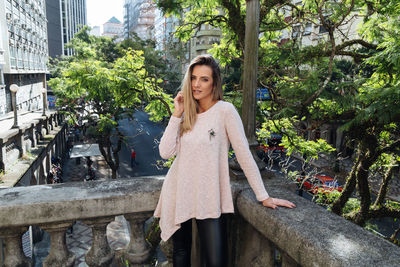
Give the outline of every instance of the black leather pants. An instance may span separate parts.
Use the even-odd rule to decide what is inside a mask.
[[[206,267],[226,267],[227,263],[227,247],[226,224],[226,220],[223,215],[219,218],[215,219],[206,219],[202,220],[196,219],[197,226],[199,234],[202,254],[202,258],[206,265]],[[176,231],[172,237],[173,239],[173,267],[190,267],[191,265],[190,261],[191,255],[192,231],[192,219],[191,219],[181,224],[181,228]]]

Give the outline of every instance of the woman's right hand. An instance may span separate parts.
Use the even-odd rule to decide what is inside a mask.
[[[175,109],[173,114],[172,115],[179,118],[181,117],[184,111],[184,101],[183,94],[180,90],[174,99],[174,105]]]

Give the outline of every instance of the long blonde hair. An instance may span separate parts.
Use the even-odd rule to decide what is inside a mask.
[[[184,100],[184,115],[181,123],[180,132],[181,137],[185,132],[192,130],[193,127],[196,121],[198,110],[199,112],[199,105],[198,101],[194,99],[192,89],[191,80],[192,72],[195,66],[200,65],[204,65],[208,66],[212,69],[213,87],[213,91],[212,96],[214,101],[223,99],[222,83],[219,65],[211,55],[199,55],[192,60],[186,72],[183,80],[181,86],[181,91],[183,92]]]

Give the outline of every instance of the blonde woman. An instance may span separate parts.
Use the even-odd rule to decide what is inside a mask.
[[[193,59],[184,77],[181,90],[174,99],[175,110],[161,139],[159,148],[161,157],[166,159],[177,155],[165,179],[158,204],[154,214],[156,218],[160,216],[161,238],[166,241],[172,236],[174,245],[173,256],[173,263],[175,267],[185,267],[190,266],[191,236],[191,220],[195,219],[198,227],[201,247],[204,252],[204,259],[207,267],[226,266],[227,262],[227,248],[225,220],[223,214],[234,213],[228,167],[228,151],[231,143],[239,162],[258,200],[265,206],[274,209],[278,206],[294,208],[294,204],[286,200],[269,197],[263,185],[259,171],[251,154],[240,117],[233,105],[223,101],[223,94],[219,67],[214,58],[208,55],[202,55]]]

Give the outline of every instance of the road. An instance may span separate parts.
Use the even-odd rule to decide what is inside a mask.
[[[165,127],[160,123],[156,123],[149,120],[149,115],[142,111],[135,111],[133,120],[126,119],[120,120],[121,132],[127,137],[120,152],[120,167],[117,176],[122,178],[155,175],[165,175],[169,169],[164,168],[162,169],[158,168],[156,162],[161,159],[159,155],[158,143],[163,133]],[[131,147],[133,147],[137,153],[136,160],[139,164],[131,169],[130,162]]]

